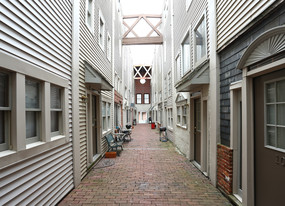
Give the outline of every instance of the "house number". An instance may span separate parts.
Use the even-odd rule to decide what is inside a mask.
[[[284,167],[285,165],[285,157],[281,157],[278,155],[276,155],[276,163],[277,165],[282,164],[280,165]]]

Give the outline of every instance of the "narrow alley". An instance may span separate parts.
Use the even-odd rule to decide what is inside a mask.
[[[139,124],[133,130],[132,137],[132,141],[124,143],[124,148],[119,157],[107,159],[102,159],[83,180],[80,185],[61,201],[59,205],[212,205],[231,205],[227,200],[210,182],[191,162],[177,152],[175,148],[171,142],[160,142],[158,130],[151,130],[150,124]]]

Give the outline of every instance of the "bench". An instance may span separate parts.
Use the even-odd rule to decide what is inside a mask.
[[[118,150],[118,148],[121,148],[122,151],[123,149],[122,143],[124,142],[120,141],[116,142],[114,138],[112,133],[109,133],[109,134],[105,136],[106,140],[108,144],[108,151],[116,151],[119,157]]]

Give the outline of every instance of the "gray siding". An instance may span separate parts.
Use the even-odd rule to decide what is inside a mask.
[[[8,54],[37,66],[38,68],[69,80],[68,94],[69,110],[69,132],[68,136],[72,139],[72,128],[71,81],[71,46],[72,5],[71,1],[11,1],[3,0],[0,4],[1,12],[0,16],[1,22],[1,31],[0,35],[1,51]],[[72,144],[70,142],[65,144],[34,155],[28,158],[23,156],[23,159],[1,169],[0,174],[0,205],[14,205],[18,204],[23,205],[33,204],[44,205],[54,205],[74,187],[73,182],[72,159]],[[12,70],[14,68],[6,68]]]
[[[252,42],[260,35],[266,31],[277,26],[285,24],[285,4],[283,3],[278,9],[272,11],[270,15],[263,19],[251,28],[250,28],[242,35],[231,44],[219,53],[220,59],[220,97],[221,131],[221,140],[222,144],[229,146],[230,144],[230,92],[229,87],[232,82],[238,81],[242,79],[241,71],[236,69],[236,67],[243,53]]]
[[[252,20],[258,16],[272,4],[275,0],[264,1],[266,0],[258,1],[231,1],[217,0],[217,47],[219,48],[229,42],[250,23],[252,22]]]
[[[94,8],[93,12],[94,16],[94,22],[93,31],[90,31],[85,22],[85,18],[86,12],[85,8],[86,4],[86,0],[81,0],[80,3],[80,73],[79,82],[80,92],[79,96],[86,95],[85,78],[85,73],[84,60],[88,61],[102,76],[106,78],[109,83],[112,83],[112,66],[111,62],[107,58],[107,31],[109,33],[112,38],[112,2],[109,1],[99,0],[94,1]],[[87,111],[86,103],[80,100],[80,112],[79,116],[80,134],[80,157],[81,177],[83,178],[87,173]],[[102,13],[103,17],[105,20],[105,45],[104,52],[101,48],[99,44],[99,9]],[[112,99],[112,92],[101,92],[102,96]],[[106,151],[105,140],[102,136],[102,152]]]

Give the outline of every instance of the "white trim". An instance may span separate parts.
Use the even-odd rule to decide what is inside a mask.
[[[87,20],[88,20],[88,11],[87,6],[88,8],[89,2],[90,0],[86,0],[85,3],[85,23],[87,27],[92,34],[94,33],[94,0],[91,0],[92,1],[91,4],[92,4],[91,7],[91,13],[90,11],[91,21],[89,26],[89,24]]]
[[[17,57],[11,55],[2,51],[0,51],[0,67],[2,67],[13,72],[15,72],[23,74],[37,79],[41,81],[49,82],[62,87],[69,87],[68,80],[55,74],[49,73],[51,72],[46,71],[39,67],[31,63],[25,61]]]
[[[206,12],[205,10],[199,19],[199,20],[193,28],[194,28],[192,32],[193,32],[193,55],[194,69],[204,62],[207,58],[208,49],[207,40],[207,17]],[[205,55],[200,59],[196,62],[195,58],[196,52],[196,43],[195,32],[202,23],[204,20],[205,22],[205,29],[204,33],[205,37]]]
[[[100,9],[99,10],[98,29],[98,43],[100,47],[104,52],[105,50],[105,42],[106,30],[105,32],[106,28],[106,22]],[[102,37],[100,37],[101,31],[101,20],[103,24],[103,26]],[[103,41],[101,45],[101,39],[102,38],[103,38],[102,42]]]

